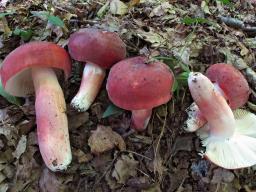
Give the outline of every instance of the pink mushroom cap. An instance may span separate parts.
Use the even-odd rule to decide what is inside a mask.
[[[248,100],[250,93],[250,89],[247,81],[240,71],[235,68],[231,65],[223,63],[219,63],[213,65],[208,68],[206,72],[206,76],[214,83],[217,83],[224,93],[227,100],[229,104],[232,109],[236,109],[244,105]]]
[[[138,57],[129,58],[121,61],[116,64],[111,68],[107,82],[107,89],[110,100],[116,105],[124,109],[129,110],[152,109],[152,108],[168,102],[172,96],[171,91],[174,80],[173,74],[165,64],[158,62],[147,63],[147,57],[138,56]]]
[[[74,33],[70,36],[68,46],[70,55],[74,59],[78,61],[85,62],[90,62],[95,64],[103,68],[110,68],[114,64],[119,61],[125,58],[126,54],[126,50],[125,45],[118,35],[112,32],[102,31],[98,29],[86,28]]]
[[[68,77],[71,71],[71,62],[70,58],[68,54],[64,49],[57,45],[53,43],[47,42],[33,42],[22,45],[14,50],[5,58],[1,67],[1,79],[4,87],[7,92],[13,95],[25,97],[34,92],[34,87],[30,69],[32,67],[49,67],[63,70],[66,78]]]

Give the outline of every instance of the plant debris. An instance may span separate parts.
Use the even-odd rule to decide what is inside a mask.
[[[122,155],[120,159],[119,158],[115,164],[114,169],[112,173],[112,177],[114,177],[117,181],[118,183],[125,184],[129,177],[135,177],[137,174],[137,170],[138,162],[134,160],[134,159],[131,155],[127,156],[128,155]]]
[[[99,154],[112,149],[116,146],[121,150],[121,151],[126,149],[126,145],[122,137],[117,133],[113,131],[112,131],[111,127],[107,127],[100,125],[98,125],[96,130],[94,131],[93,132],[88,141],[88,145],[89,145],[93,154]]]

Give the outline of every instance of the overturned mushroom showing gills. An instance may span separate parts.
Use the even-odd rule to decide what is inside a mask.
[[[168,102],[171,98],[171,91],[174,79],[173,75],[169,68],[165,64],[158,62],[149,63],[145,57],[139,56],[120,61],[111,68],[107,82],[106,86],[110,100],[116,105],[124,109],[132,111],[132,127],[138,131],[142,131],[146,128],[150,118],[153,108]]]
[[[1,76],[4,88],[10,94],[16,96],[25,97],[35,93],[36,97],[35,105],[38,140],[40,151],[44,161],[48,168],[52,170],[52,171],[65,170],[70,163],[72,158],[69,139],[67,118],[66,113],[66,105],[63,93],[56,76],[54,69],[63,70],[66,78],[67,78],[71,71],[71,61],[66,51],[57,45],[49,42],[33,42],[21,46],[17,48],[8,55],[3,62],[1,69]]]
[[[250,90],[248,83],[245,78],[240,71],[233,67],[232,65],[223,63],[219,63],[213,65],[208,68],[206,72],[206,76],[214,83],[214,87],[227,101],[232,110],[237,109],[245,104],[249,98]],[[188,115],[188,119],[186,122],[185,130],[191,132],[195,131],[201,127],[207,122],[196,105],[193,103],[187,110]]]
[[[71,35],[70,39],[68,44],[69,52],[72,58],[78,61],[86,62],[84,69],[81,83],[80,88],[76,96],[72,99],[71,105],[79,111],[86,111],[94,101],[100,89],[105,76],[105,69],[110,68],[114,64],[119,61],[125,58],[126,54],[126,50],[125,45],[118,35],[113,32],[102,31],[97,29],[86,28],[78,31]]]
[[[201,113],[207,121],[207,123],[203,128],[199,129],[198,134],[202,140],[203,145],[206,149],[203,155],[218,166],[228,169],[237,169],[252,166],[256,164],[256,131],[255,127],[256,123],[256,116],[253,114],[244,110],[237,110],[233,113],[225,98],[215,89],[213,83],[205,76],[200,73],[190,73],[188,81],[190,92]]]

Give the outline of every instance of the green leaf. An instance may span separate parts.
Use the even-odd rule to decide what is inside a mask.
[[[183,72],[176,76],[172,90],[172,92],[176,92],[179,98],[179,95],[180,89],[186,87],[188,84],[188,77],[190,72],[184,71],[186,72]]]
[[[230,5],[231,4],[230,0],[216,0],[219,1],[225,5]]]
[[[31,38],[33,34],[32,30],[28,29],[29,30],[25,30],[17,28],[13,31],[13,34],[19,36],[25,41],[29,41]]]
[[[96,17],[103,18],[107,12],[109,8],[109,1],[107,1],[99,10],[96,15],[98,16]]]
[[[166,64],[167,64],[173,71],[176,65],[177,67],[177,61],[178,61],[175,57],[171,57],[159,56],[155,56],[157,57],[153,57],[156,59],[162,61]]]
[[[56,26],[63,27],[64,27],[64,23],[58,16],[50,15],[48,17],[48,21],[52,24]]]
[[[45,11],[32,11],[30,12],[34,15],[32,16],[35,16],[43,20],[47,20],[48,21],[52,24],[56,26],[63,27],[65,26],[64,22],[57,16],[51,15],[49,12]]]
[[[113,115],[121,114],[124,110],[118,107],[113,104],[110,104],[107,108],[103,114],[102,118],[106,118]]]
[[[179,85],[176,79],[175,77],[174,82],[172,89],[172,92],[174,92],[178,90],[179,89]]]
[[[12,12],[6,12],[0,13],[0,19],[6,16],[11,15],[15,13],[15,11],[10,11]]]
[[[196,18],[192,18],[187,16],[184,18],[183,18],[181,22],[187,25],[202,24],[209,23],[209,21],[207,19],[203,18],[198,18],[200,17]]]
[[[3,97],[9,102],[16,105],[21,105],[21,99],[17,97],[15,97],[7,93],[4,89],[0,80],[0,95]]]
[[[49,12],[45,11],[31,11],[32,15],[35,17],[37,17],[41,19],[42,20],[47,21],[48,17],[50,14]]]
[[[176,78],[177,81],[179,85],[183,86],[187,86],[188,76],[189,78],[189,72],[183,72],[179,74]]]
[[[157,57],[153,57],[156,59],[162,61],[166,64],[173,70],[174,70],[176,66],[179,66],[183,71],[190,72],[190,70],[188,66],[189,65],[184,64],[181,60],[175,57],[171,57],[159,56],[155,56]]]

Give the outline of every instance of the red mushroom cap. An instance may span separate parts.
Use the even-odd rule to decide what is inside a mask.
[[[107,89],[110,100],[116,105],[120,107],[128,110],[151,109],[155,107],[165,103],[169,101],[171,97],[171,91],[174,80],[173,74],[166,65],[160,62],[147,63],[147,58],[140,56],[137,57],[129,58],[119,62],[111,68],[107,82]]]
[[[70,36],[68,46],[70,55],[74,59],[78,61],[85,62],[91,62],[101,67],[106,68],[110,68],[114,64],[119,61],[125,58],[126,54],[126,50],[125,45],[118,35],[113,32],[102,31],[98,29],[86,28],[74,33]]]
[[[223,63],[219,63],[213,65],[208,68],[206,72],[206,76],[214,83],[217,83],[224,93],[227,98],[229,104],[232,109],[235,109],[240,107],[244,105],[247,101],[250,93],[250,89],[248,83],[240,71],[235,68],[231,65]]]
[[[32,42],[23,45],[19,47],[14,50],[5,58],[1,67],[1,71],[0,72],[3,85],[6,91],[11,94],[17,96],[26,96],[34,92],[34,87],[31,75],[31,71],[29,69],[32,67],[49,67],[63,70],[67,79],[71,71],[71,62],[70,58],[68,54],[64,49],[57,45],[53,43],[47,42]]]

